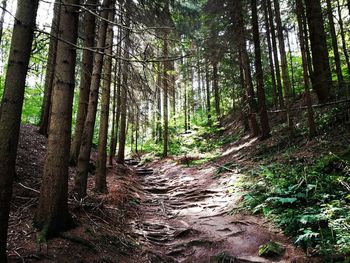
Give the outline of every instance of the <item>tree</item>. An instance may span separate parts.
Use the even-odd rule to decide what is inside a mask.
[[[104,193],[107,191],[106,174],[107,148],[106,150],[107,144],[108,131],[109,115],[110,93],[111,79],[112,63],[113,41],[113,25],[109,24],[106,37],[106,52],[107,56],[105,57],[104,62],[103,71],[104,69],[103,80],[102,98],[101,107],[101,114],[99,131],[98,150],[97,163],[95,179],[95,189],[97,192]],[[114,21],[114,12],[110,12],[109,17],[109,21]]]
[[[316,134],[316,127],[314,119],[314,112],[312,107],[312,103],[310,91],[310,79],[308,75],[309,74],[307,58],[304,32],[303,27],[304,27],[304,23],[306,23],[304,6],[302,0],[296,0],[296,10],[299,29],[299,39],[301,51],[303,67],[303,76],[305,88],[306,99],[308,115],[309,133],[309,135],[312,139]]]
[[[0,16],[0,44],[1,44],[3,33],[3,29],[5,14],[6,9],[7,5],[7,0],[3,0],[2,3],[2,10]]]
[[[169,122],[168,104],[169,82],[169,73],[168,75],[169,67],[169,62],[165,60],[163,68],[163,157],[167,157],[168,153],[168,146],[169,132],[168,125],[169,127],[168,120]],[[163,36],[164,40],[163,47],[163,56],[166,60],[168,57],[168,37],[169,33],[167,29],[166,29]],[[169,6],[167,6],[165,12],[168,13],[169,11]]]
[[[45,85],[44,92],[44,97],[41,110],[40,124],[39,133],[47,137],[48,135],[48,129],[50,117],[52,101],[53,79],[54,81],[55,68],[57,52],[58,38],[57,39],[60,20],[60,10],[61,6],[60,1],[54,1],[54,14],[51,27],[51,36],[49,46],[48,57],[46,69]]]
[[[129,29],[131,21],[130,16],[130,3],[126,1],[125,4],[125,35],[124,56],[124,60],[122,64],[122,79],[121,94],[121,98],[120,113],[121,111],[120,120],[119,141],[119,145],[117,157],[117,164],[124,164],[125,158],[125,154],[126,136],[127,128],[126,126],[127,116],[128,84],[129,63],[128,60],[130,56],[129,52],[131,44],[130,33],[130,29]]]
[[[7,240],[7,231],[13,182],[15,174],[15,165],[20,128],[21,116],[24,98],[25,84],[31,51],[32,42],[38,4],[38,0],[17,0],[16,20],[14,25],[11,43],[11,48],[8,63],[8,67],[5,82],[5,88],[3,96],[3,102],[0,115],[0,262],[7,262],[6,250]]]
[[[79,154],[82,137],[83,133],[84,125],[86,118],[89,100],[90,89],[91,81],[91,75],[93,67],[93,52],[88,49],[83,50],[81,70],[81,77],[79,91],[79,100],[74,137],[73,139],[70,152],[70,160],[71,164],[75,165]],[[95,46],[95,39],[96,17],[95,15],[91,13],[96,11],[97,0],[89,0],[86,2],[88,10],[85,11],[83,23],[84,27],[84,41],[83,45],[86,47],[91,47]]]
[[[261,54],[260,40],[259,29],[258,12],[257,7],[257,0],[251,0],[252,18],[253,31],[253,35],[255,51],[255,59],[256,77],[257,89],[259,108],[260,120],[261,124],[262,138],[266,138],[269,137],[270,133],[269,121],[267,113],[266,102],[264,83],[264,78],[262,65]]]
[[[289,75],[287,57],[286,55],[284,39],[282,22],[281,18],[279,1],[278,0],[274,0],[275,16],[276,23],[277,29],[277,36],[279,44],[279,48],[281,61],[282,76],[283,84],[284,96],[286,113],[287,117],[287,121],[289,129],[290,134],[292,135],[294,130],[292,121],[290,113],[290,108],[291,88],[290,77]]]
[[[342,86],[343,79],[343,75],[342,72],[341,63],[338,45],[337,36],[334,23],[333,14],[333,10],[331,0],[326,0],[327,6],[327,12],[329,25],[330,35],[331,33],[332,45],[334,54],[334,58],[336,67],[336,70],[338,81]]]
[[[98,99],[100,84],[103,63],[104,53],[95,53],[91,80],[89,100],[88,108],[83,131],[82,140],[78,157],[77,168],[77,173],[75,177],[74,188],[75,195],[79,198],[84,198],[86,195],[87,186],[88,166],[89,166],[91,149],[97,110]],[[103,50],[105,49],[108,20],[110,9],[114,12],[114,0],[104,0],[102,4],[101,19],[99,28],[97,48],[99,50]]]
[[[44,166],[43,179],[40,191],[39,204],[35,214],[34,223],[35,227],[39,229],[45,237],[49,237],[67,229],[71,226],[71,218],[68,211],[68,184],[69,162],[69,155],[71,139],[72,113],[72,109],[74,93],[75,81],[76,50],[70,43],[76,46],[78,34],[78,10],[79,0],[66,0],[66,5],[62,5],[60,11],[59,38],[63,40],[58,42],[57,49],[57,56],[55,68],[56,72],[54,79],[51,116],[50,120],[47,153]]]
[[[312,79],[313,81],[313,87],[317,95],[320,102],[324,102],[328,100],[330,96],[330,88],[332,81],[330,68],[329,61],[329,57],[326,40],[326,36],[324,28],[321,5],[319,0],[305,0],[307,18],[309,27],[310,35],[311,48],[313,60],[313,66],[314,70]]]
[[[220,101],[219,82],[218,67],[218,63],[217,59],[215,59],[212,61],[213,73],[213,79],[212,77],[214,95],[215,103],[215,111],[218,119],[220,122],[221,116]]]

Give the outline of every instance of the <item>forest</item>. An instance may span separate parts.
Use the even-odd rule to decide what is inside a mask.
[[[0,263],[15,262],[168,262],[350,262],[350,0],[16,0],[0,0]]]

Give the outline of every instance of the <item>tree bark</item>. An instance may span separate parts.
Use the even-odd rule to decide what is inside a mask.
[[[310,80],[308,74],[309,73],[308,66],[305,41],[303,26],[304,28],[303,14],[305,13],[303,4],[302,0],[296,0],[296,10],[299,29],[299,38],[302,57],[303,69],[303,74],[305,89],[306,101],[308,114],[309,134],[311,138],[315,136],[316,134],[316,127],[314,117],[314,112],[312,107],[312,103],[310,91]]]
[[[169,62],[165,60],[163,67],[163,126],[163,157],[167,157],[168,155],[168,148],[169,132],[168,127],[169,115],[168,103],[169,81],[169,76],[168,72],[169,68]],[[169,31],[165,30],[163,38],[164,38],[163,49],[163,56],[166,60],[168,57],[168,43]]]
[[[341,8],[339,0],[337,0],[337,5],[339,21],[340,32],[342,43],[343,51],[345,58],[348,71],[348,75],[350,76],[350,61],[349,54],[347,48],[347,41],[345,35],[344,25],[342,15]]]
[[[91,81],[91,77],[93,66],[93,52],[87,50],[83,50],[81,72],[81,78],[79,90],[79,99],[76,122],[74,137],[71,148],[70,153],[70,161],[72,165],[76,165],[80,149],[85,121],[89,102],[89,97]],[[84,47],[95,47],[95,36],[96,20],[95,16],[89,12],[91,11],[94,12],[96,11],[97,0],[87,0],[87,7],[90,11],[86,11],[85,12],[83,24],[84,28]]]
[[[274,0],[275,16],[277,31],[277,36],[279,44],[279,48],[281,61],[282,77],[283,82],[284,98],[287,120],[288,125],[290,134],[291,135],[293,134],[294,130],[292,119],[290,113],[291,88],[290,78],[288,68],[287,55],[286,55],[284,39],[282,22],[281,19],[279,0]]]
[[[74,191],[78,199],[86,197],[87,183],[88,169],[90,158],[94,129],[96,118],[98,99],[102,69],[104,55],[101,53],[94,53],[94,61],[90,89],[89,101],[87,113],[83,131],[82,140],[79,153],[77,165],[77,173],[75,177]],[[99,50],[103,50],[105,48],[106,40],[106,35],[108,23],[104,19],[108,19],[109,9],[111,6],[112,0],[104,0],[102,6],[101,17],[103,18],[100,22],[97,47]]]
[[[282,82],[280,69],[280,65],[278,53],[277,43],[276,30],[273,17],[273,12],[271,2],[271,0],[266,0],[267,2],[267,6],[269,21],[271,29],[271,35],[273,51],[274,60],[276,73],[277,89],[278,96],[280,107],[280,108],[284,108],[284,103],[282,87]]]
[[[27,75],[33,37],[33,33],[38,5],[38,0],[18,0],[17,3],[16,19],[13,30],[7,73],[6,72],[5,87],[3,97],[3,103],[1,108],[0,127],[0,262],[7,262],[6,250],[7,240],[7,232],[13,181],[15,173],[15,166],[21,119],[21,114],[23,105],[26,77]]]
[[[218,63],[217,61],[213,61],[212,63],[213,69],[213,87],[215,102],[215,113],[216,111],[217,118],[219,121],[220,123],[221,118],[220,99],[219,84],[218,67]]]
[[[273,102],[276,109],[278,108],[278,96],[276,80],[275,69],[273,54],[273,50],[271,40],[271,30],[268,13],[268,10],[266,2],[268,0],[262,0],[262,7],[264,11],[265,25],[267,39],[268,49],[269,58],[270,70],[271,79],[273,90]]]
[[[2,40],[3,34],[3,27],[4,23],[5,13],[7,6],[7,0],[3,0],[2,3],[2,9],[0,17],[0,45]]]
[[[333,15],[333,11],[332,4],[330,0],[326,0],[327,6],[327,13],[329,25],[330,35],[331,33],[332,44],[334,55],[334,59],[335,61],[337,78],[340,85],[341,86],[342,86],[343,80],[343,76],[342,72],[341,63],[338,45],[337,36],[335,28],[334,20]]]
[[[206,60],[206,65],[205,70],[206,70],[205,74],[206,84],[206,93],[207,107],[207,111],[208,123],[210,126],[211,122],[211,102],[210,98],[211,98],[210,86],[210,82],[209,71],[208,63]]]
[[[69,43],[76,44],[78,35],[78,18],[79,10],[77,6],[81,2],[78,0],[72,0],[64,2],[68,5],[62,5],[60,11],[59,38],[66,41],[59,41],[57,48],[56,73],[54,78],[52,108],[49,129],[49,134],[47,150],[44,167],[43,178],[40,191],[39,204],[35,214],[34,223],[35,227],[39,229],[44,237],[50,237],[60,232],[65,230],[71,226],[71,218],[68,211],[68,184],[69,162],[69,155],[71,139],[72,111],[75,81],[76,51]]]
[[[121,98],[120,113],[121,111],[120,120],[119,143],[118,153],[117,158],[117,164],[124,164],[125,158],[126,132],[127,134],[127,102],[128,98],[127,93],[128,86],[129,62],[127,61],[129,58],[129,50],[131,45],[130,32],[129,28],[131,23],[130,16],[130,7],[128,1],[126,1],[125,6],[125,15],[126,25],[124,55],[125,61],[123,61],[123,66],[121,92]]]
[[[266,105],[265,89],[264,84],[264,77],[261,58],[260,36],[259,33],[259,23],[258,18],[257,1],[255,0],[251,0],[252,18],[253,31],[253,35],[255,51],[255,63],[256,75],[257,91],[259,108],[258,111],[260,115],[260,121],[262,134],[262,138],[265,139],[270,136],[270,131],[269,122]]]
[[[330,95],[330,91],[329,87],[331,86],[332,82],[329,60],[328,50],[326,40],[326,35],[324,30],[322,14],[322,10],[320,0],[305,0],[306,7],[306,11],[310,34],[311,48],[313,60],[313,66],[314,70],[312,79],[313,81],[313,88],[317,95],[320,102],[325,102],[329,99]]]
[[[112,59],[109,55],[104,58],[103,72],[104,70],[103,79],[101,110],[100,125],[99,130],[98,151],[96,171],[95,180],[95,191],[102,193],[107,192],[107,188],[106,175],[107,171],[106,167],[107,157],[107,145],[108,133],[109,115],[110,93],[111,81]],[[107,31],[106,40],[106,53],[112,56],[113,50],[113,25],[109,24]],[[109,21],[114,21],[114,11],[110,11],[109,16]]]
[[[43,103],[42,102],[41,112],[39,133],[47,137],[48,136],[48,132],[50,117],[52,101],[52,96],[53,84],[55,69],[56,60],[57,52],[58,39],[57,39],[59,23],[60,23],[60,10],[61,6],[60,1],[56,0],[54,3],[54,14],[51,27],[51,34],[50,41],[49,45],[48,58],[46,69],[45,83]]]

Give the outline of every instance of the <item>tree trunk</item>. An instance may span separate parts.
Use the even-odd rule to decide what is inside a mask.
[[[343,21],[342,16],[341,8],[339,0],[337,0],[337,5],[339,21],[340,33],[342,41],[343,52],[345,57],[346,62],[348,71],[348,75],[350,78],[350,61],[349,54],[347,48],[347,42],[345,34],[344,25]]]
[[[206,93],[207,107],[207,111],[208,123],[210,126],[211,122],[211,102],[210,98],[211,96],[210,87],[210,83],[209,70],[208,63],[206,60],[206,65],[205,70],[206,70],[205,74],[206,84]]]
[[[3,104],[1,109],[0,126],[0,262],[7,262],[6,252],[7,238],[7,231],[13,182],[15,171],[15,166],[21,119],[21,115],[24,97],[25,85],[32,45],[38,1],[18,0],[17,5],[16,17],[17,19],[14,25],[12,37],[11,46],[5,82],[5,88],[3,98]]]
[[[54,3],[54,14],[51,27],[51,34],[49,46],[47,66],[46,67],[46,74],[45,81],[44,96],[42,105],[41,110],[40,124],[39,133],[47,137],[48,135],[48,126],[50,121],[50,117],[51,109],[53,82],[54,78],[57,50],[58,41],[57,37],[58,33],[58,28],[60,21],[60,10],[61,6],[60,1],[56,0]]]
[[[107,188],[106,175],[107,171],[106,167],[107,157],[107,145],[108,133],[109,115],[110,93],[111,81],[112,61],[112,57],[107,56],[104,58],[103,73],[103,84],[102,91],[101,112],[99,132],[98,149],[97,164],[96,168],[95,183],[95,191],[102,193],[107,192]],[[106,40],[106,53],[112,56],[113,50],[113,25],[109,24],[107,31]],[[114,21],[114,13],[112,10],[109,14],[109,21]]]
[[[266,2],[268,0],[262,0],[262,7],[264,11],[265,24],[267,40],[269,57],[270,71],[271,79],[273,90],[273,102],[276,109],[278,108],[278,99],[277,88],[275,70],[274,62],[272,45],[271,41],[271,37],[270,24],[268,14],[268,10]]]
[[[83,50],[81,70],[81,76],[78,108],[76,122],[74,137],[71,148],[70,153],[70,161],[72,165],[76,165],[80,149],[84,127],[89,101],[89,97],[91,81],[91,77],[93,66],[93,52],[87,50]],[[83,25],[84,27],[84,47],[95,47],[95,36],[96,20],[95,16],[88,11],[86,11],[84,17]],[[87,0],[87,8],[95,13],[96,10],[97,0]]]
[[[62,5],[60,12],[59,37],[65,41],[58,41],[57,52],[57,58],[55,67],[56,73],[54,78],[52,108],[49,129],[49,134],[47,150],[44,167],[43,178],[40,191],[39,204],[35,214],[34,223],[35,227],[39,229],[44,237],[50,237],[70,227],[71,219],[68,210],[68,184],[69,162],[69,155],[71,139],[72,111],[75,81],[76,49],[67,43],[76,44],[78,35],[78,17],[79,11],[77,6],[81,2],[78,0],[65,1],[66,5]]]
[[[3,30],[4,22],[5,14],[7,6],[7,0],[3,0],[2,3],[2,9],[0,17],[0,45],[2,40],[3,34]]]
[[[162,80],[162,68],[160,63],[158,63],[157,76],[157,86],[156,90],[157,104],[157,114],[156,112],[157,117],[156,124],[157,142],[162,142],[163,135],[162,134],[162,122],[161,118],[162,114],[161,113],[162,109],[161,104],[161,98]]]
[[[91,82],[88,108],[85,122],[84,127],[77,165],[77,173],[75,179],[74,191],[78,198],[84,198],[86,195],[87,183],[88,169],[90,158],[91,149],[93,136],[97,110],[98,98],[102,69],[104,55],[100,53],[94,53],[94,61]],[[105,47],[106,41],[106,35],[108,23],[104,20],[101,20],[99,30],[97,48],[102,51]],[[112,0],[104,0],[102,6],[102,10],[101,17],[104,19],[108,19],[109,15],[109,9],[111,6]]]
[[[212,63],[213,69],[213,87],[215,102],[215,110],[217,117],[220,123],[221,117],[220,101],[219,84],[218,67],[218,63],[217,61],[213,61]]]
[[[332,44],[334,55],[334,59],[335,61],[337,78],[340,85],[341,87],[343,83],[343,76],[342,72],[341,63],[338,45],[337,36],[334,21],[333,14],[333,10],[331,0],[326,0],[327,6],[327,12],[329,25],[330,35],[331,33]]]
[[[124,56],[125,60],[122,65],[123,69],[122,75],[121,96],[120,94],[121,99],[120,110],[121,115],[120,116],[119,145],[117,159],[117,164],[124,164],[125,158],[126,132],[127,134],[127,102],[128,98],[127,93],[128,86],[129,62],[127,61],[129,58],[129,50],[131,45],[130,32],[129,28],[130,24],[130,9],[129,4],[126,0],[125,5],[126,8],[125,13],[126,26],[125,29],[125,39]]]
[[[284,97],[286,113],[287,117],[287,121],[289,129],[290,135],[292,135],[294,131],[293,123],[291,118],[290,111],[291,89],[290,77],[289,75],[287,57],[285,49],[284,37],[283,32],[283,28],[281,18],[279,0],[274,0],[275,16],[276,23],[277,29],[277,36],[279,44],[279,48],[281,61],[282,77],[283,83]]]
[[[163,67],[163,126],[163,157],[167,157],[168,155],[168,142],[169,136],[168,123],[169,119],[168,106],[168,99],[169,77],[168,73],[169,67],[169,62],[165,60]],[[168,57],[168,41],[169,33],[166,29],[164,33],[163,54],[163,56],[166,60]]]
[[[242,68],[243,76],[244,82],[243,80],[244,85],[243,89],[245,93],[244,96],[248,105],[247,115],[249,120],[249,124],[251,132],[254,137],[259,135],[259,129],[258,124],[256,118],[256,104],[255,97],[250,69],[249,59],[246,47],[245,31],[244,22],[242,17],[243,13],[242,0],[238,0],[232,3],[232,6],[233,13],[232,17],[236,24],[235,28],[236,32],[238,53],[239,53],[239,63]]]
[[[267,2],[268,15],[271,29],[271,37],[272,41],[273,53],[275,65],[276,75],[277,87],[277,91],[279,100],[280,108],[284,108],[284,102],[282,88],[282,82],[280,69],[280,65],[278,53],[277,42],[276,31],[273,17],[273,12],[271,2],[271,0],[266,0]]]
[[[329,87],[331,86],[332,82],[329,60],[328,50],[326,40],[326,35],[324,30],[322,14],[322,10],[320,0],[305,0],[306,8],[306,12],[309,26],[311,46],[313,61],[314,73],[313,71],[314,76],[312,77],[313,83],[313,88],[317,95],[320,102],[325,102],[329,99],[330,95],[330,91]]]
[[[303,29],[305,21],[303,21],[304,8],[302,0],[296,0],[296,10],[299,29],[299,38],[301,50],[303,67],[303,73],[305,88],[306,101],[307,105],[308,117],[309,131],[309,135],[312,139],[316,134],[316,127],[314,119],[314,113],[313,111],[310,90],[310,80],[308,75],[309,71],[308,70],[308,66],[305,41],[304,33]]]
[[[257,91],[259,108],[258,111],[260,115],[260,119],[262,135],[262,139],[269,137],[270,133],[269,121],[267,112],[266,103],[265,91],[264,82],[264,78],[262,65],[261,56],[260,38],[259,31],[259,24],[258,19],[257,0],[251,0],[252,18],[253,31],[253,35],[255,51],[255,61],[256,75]]]

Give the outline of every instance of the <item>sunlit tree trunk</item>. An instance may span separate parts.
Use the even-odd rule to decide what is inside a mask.
[[[71,219],[68,210],[68,184],[69,162],[69,155],[71,140],[72,112],[75,82],[76,50],[70,43],[76,46],[78,34],[78,17],[79,11],[77,6],[81,2],[78,0],[65,1],[66,5],[62,5],[60,12],[59,37],[65,41],[58,41],[54,83],[53,88],[52,104],[47,151],[44,167],[43,178],[40,191],[39,203],[34,220],[34,224],[41,232],[44,237],[50,237],[70,227]]]
[[[169,62],[165,61],[163,67],[163,157],[167,157],[168,153],[169,128],[168,127],[169,116],[168,109],[168,103],[169,81],[169,76],[168,72],[169,68]],[[169,56],[168,51],[168,41],[169,33],[166,29],[163,36],[164,40],[163,47],[163,56],[166,60]]]
[[[86,118],[88,106],[92,72],[93,66],[93,52],[88,50],[83,50],[81,70],[81,77],[79,91],[79,100],[76,121],[75,131],[71,147],[70,156],[70,161],[72,165],[76,164],[80,149],[84,127],[84,125]],[[83,47],[95,47],[95,37],[96,19],[95,15],[91,14],[90,12],[91,11],[95,13],[96,9],[97,0],[87,0],[87,7],[90,11],[85,12],[83,22],[84,34],[84,38]]]
[[[211,122],[211,102],[210,97],[211,99],[210,84],[210,80],[209,71],[208,62],[206,61],[205,73],[206,85],[206,93],[207,107],[207,111],[208,123],[210,126]]]
[[[15,166],[21,119],[21,114],[23,105],[26,77],[27,75],[33,37],[33,32],[35,25],[36,14],[38,6],[38,1],[18,0],[17,2],[16,21],[13,29],[9,59],[5,82],[5,87],[3,97],[3,104],[1,109],[0,126],[0,262],[7,262],[6,250],[7,240],[7,232],[13,181],[15,173]]]

